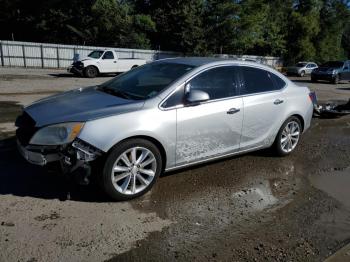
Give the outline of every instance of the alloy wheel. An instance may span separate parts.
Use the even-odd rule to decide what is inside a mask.
[[[300,136],[300,128],[299,123],[293,120],[293,121],[288,122],[282,132],[280,141],[281,145],[281,149],[286,153],[289,153],[294,150],[298,143]]]
[[[120,193],[124,195],[133,195],[138,193],[146,189],[150,185],[154,178],[156,173],[157,167],[157,163],[156,159],[154,155],[151,151],[146,148],[142,147],[133,147],[123,152],[119,157],[118,157],[113,166],[111,174],[112,182],[115,189]]]

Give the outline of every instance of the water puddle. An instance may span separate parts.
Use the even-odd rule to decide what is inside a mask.
[[[270,182],[265,180],[256,185],[245,190],[239,191],[233,194],[233,197],[237,203],[242,206],[246,206],[248,208],[256,211],[260,211],[264,209],[277,203],[278,199],[274,196],[271,189]]]
[[[322,173],[313,175],[309,177],[311,184],[318,189],[323,191],[343,204],[345,207],[350,208],[350,189],[349,191],[350,183],[350,167],[343,169],[335,169],[328,172],[324,172]]]

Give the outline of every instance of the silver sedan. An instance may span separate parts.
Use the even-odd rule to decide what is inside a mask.
[[[56,95],[39,101],[25,108],[23,113],[16,121],[17,128],[18,147],[23,156],[33,164],[42,165],[59,160],[63,171],[71,176],[83,176],[83,181],[87,182],[91,172],[97,175],[104,190],[115,200],[127,200],[141,195],[149,191],[161,173],[221,158],[272,147],[278,156],[285,156],[294,151],[300,140],[302,133],[309,128],[312,116],[313,108],[308,87],[298,87],[281,74],[270,68],[253,62],[205,58],[177,58],[161,60],[136,68],[101,85],[76,90]]]

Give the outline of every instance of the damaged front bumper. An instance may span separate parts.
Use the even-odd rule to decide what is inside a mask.
[[[55,162],[59,162],[62,169],[63,173],[71,173],[82,170],[86,177],[89,175],[90,169],[89,163],[95,160],[104,153],[103,152],[89,144],[79,139],[75,139],[71,144],[59,146],[37,146],[31,145],[23,146],[18,139],[17,142],[17,146],[20,153],[29,163],[41,166],[44,166],[50,163]]]
[[[27,147],[22,146],[18,140],[17,141],[17,146],[18,150],[20,153],[29,163],[37,165],[43,166],[50,162],[60,161],[61,157],[60,155],[56,153],[50,154],[45,154],[45,155],[39,152],[31,151],[26,148]]]

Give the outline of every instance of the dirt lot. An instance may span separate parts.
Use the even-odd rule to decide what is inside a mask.
[[[143,197],[129,202],[113,203],[94,185],[72,188],[71,200],[65,200],[66,188],[64,179],[58,175],[26,163],[16,152],[13,136],[13,121],[20,111],[22,106],[35,100],[63,90],[96,84],[106,81],[110,77],[101,77],[94,79],[74,78],[62,71],[50,70],[32,70],[0,68],[0,261],[218,261],[321,261],[350,242],[350,117],[335,119],[314,119],[312,126],[305,134],[299,147],[293,155],[283,158],[275,158],[267,151],[261,151],[162,176],[152,190]],[[301,85],[306,85],[316,91],[321,101],[350,99],[350,83],[343,83],[336,86],[324,83],[312,84],[305,78],[294,78]]]

